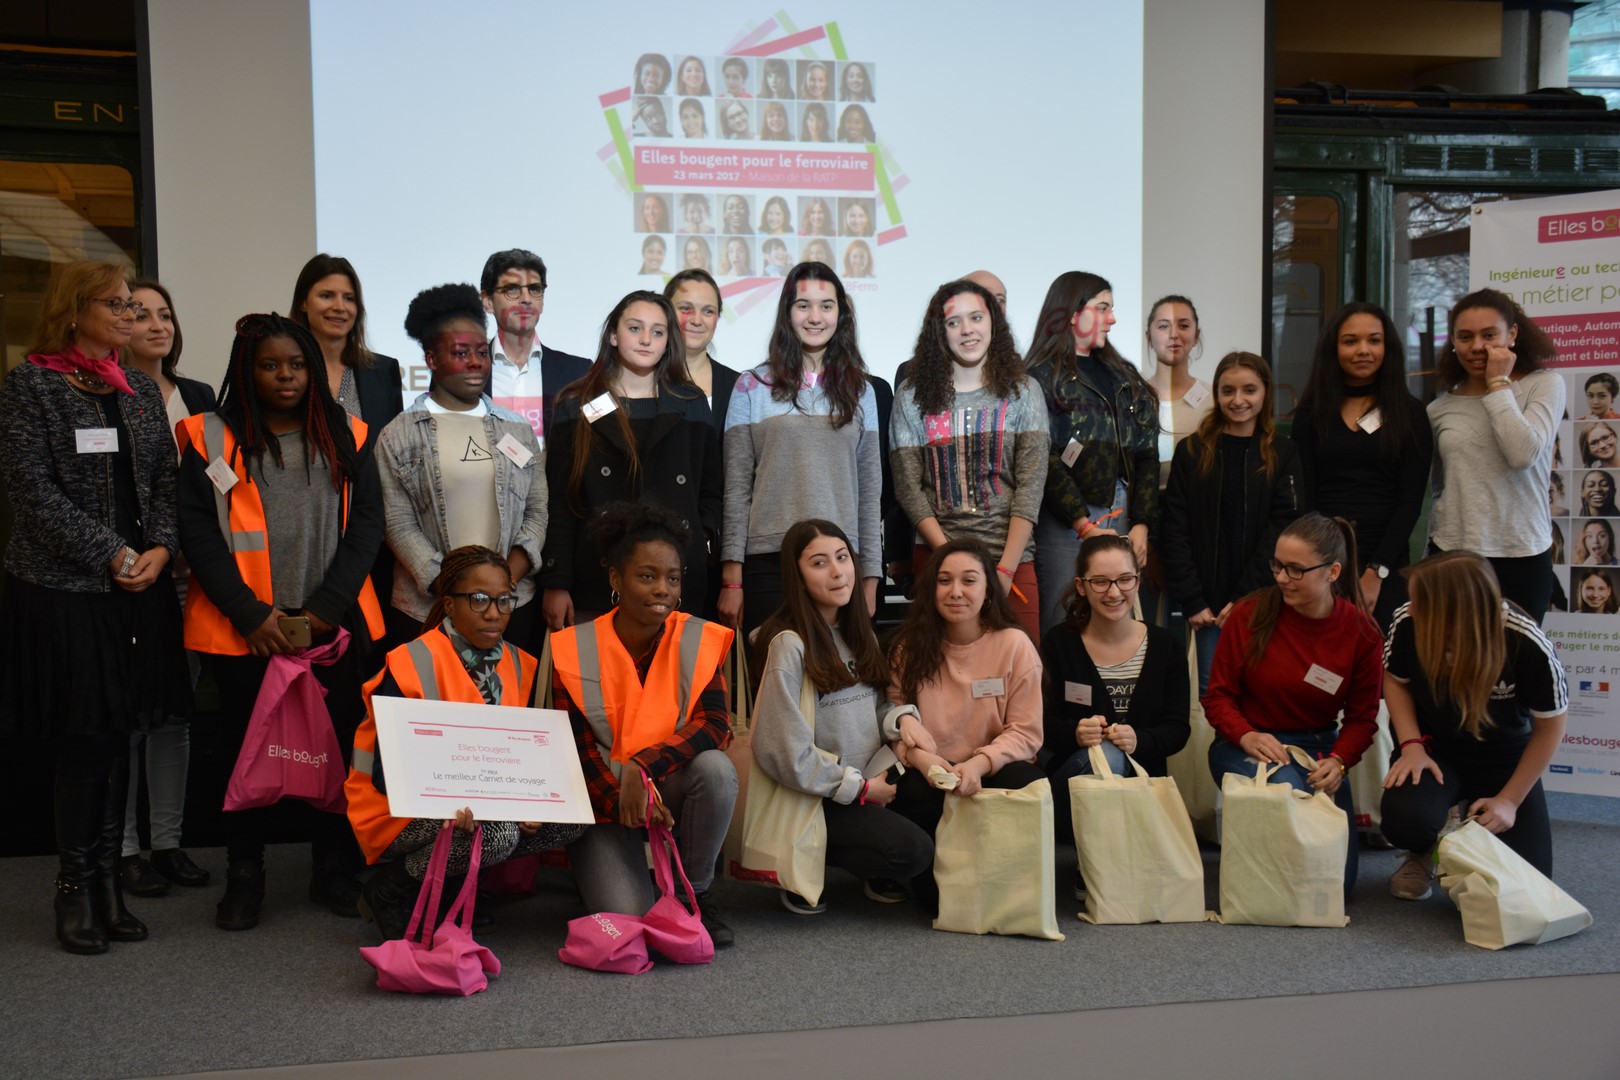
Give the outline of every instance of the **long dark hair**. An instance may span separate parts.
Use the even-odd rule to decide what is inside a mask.
[[[449,594],[456,591],[461,579],[469,572],[481,566],[495,566],[510,576],[510,569],[506,559],[497,552],[481,545],[466,545],[449,551],[443,557],[440,571],[432,585],[434,600],[421,626],[424,633],[439,625],[448,616]]]
[[[1208,411],[1200,421],[1196,434],[1198,441],[1198,476],[1208,477],[1216,464],[1221,436],[1227,421],[1219,402],[1220,380],[1226,372],[1236,369],[1246,369],[1255,373],[1262,383],[1265,399],[1256,419],[1255,434],[1261,462],[1260,470],[1270,484],[1276,465],[1272,375],[1266,360],[1251,352],[1233,351],[1224,356],[1217,366],[1212,380],[1216,399],[1215,407]]]
[[[252,369],[258,344],[265,339],[283,337],[292,339],[303,353],[308,372],[302,422],[310,452],[306,460],[306,468],[318,456],[328,464],[334,490],[341,491],[346,480],[353,476],[356,463],[356,446],[347,415],[331,394],[318,342],[303,325],[274,313],[245,315],[238,320],[227,371],[218,394],[217,412],[231,429],[241,453],[261,461],[267,447],[278,466],[284,466],[279,440],[269,436],[254,386]]]
[[[686,369],[684,343],[672,305],[662,294],[646,290],[637,290],[626,295],[616,304],[603,323],[596,359],[586,375],[565,387],[559,395],[558,401],[577,400],[581,408],[605,393],[610,394],[617,405],[610,422],[616,423],[629,456],[630,478],[634,490],[639,481],[641,468],[639,454],[625,402],[612,384],[621,367],[618,349],[612,342],[622,316],[634,303],[646,303],[658,307],[666,319],[665,350],[654,370],[658,394],[688,395],[699,392],[691,382]],[[578,500],[594,439],[593,424],[587,422],[582,411],[573,436],[574,461],[568,483],[568,503],[576,515],[583,518],[587,510]]]
[[[1101,292],[1113,290],[1111,284],[1099,275],[1083,271],[1067,271],[1053,280],[1042,303],[1039,319],[1025,358],[1029,370],[1045,365],[1052,367],[1054,387],[1077,374],[1078,366],[1074,348],[1073,321],[1077,313]],[[1151,385],[1117,350],[1110,339],[1099,349],[1093,349],[1090,354],[1151,406],[1153,414],[1157,415],[1158,397]]]
[[[355,317],[347,335],[341,359],[344,365],[351,368],[370,368],[373,363],[373,355],[366,343],[365,322],[365,307],[360,279],[352,264],[345,258],[322,253],[310,259],[301,270],[295,283],[289,317],[307,329],[309,325],[308,316],[303,310],[304,303],[315,284],[326,276],[337,274],[346,276],[352,285],[355,298]]]
[[[1105,551],[1119,551],[1129,558],[1134,571],[1141,573],[1133,545],[1127,537],[1110,534],[1091,536],[1082,542],[1076,558],[1074,576],[1078,578],[1086,577],[1091,559]],[[1077,632],[1083,631],[1089,624],[1092,613],[1089,597],[1085,590],[1071,584],[1064,601],[1065,623]]]
[[[773,401],[793,403],[795,410],[800,409],[799,397],[804,371],[804,349],[793,329],[791,315],[800,282],[823,281],[833,286],[838,307],[836,328],[824,354],[819,386],[832,408],[831,418],[834,428],[841,428],[855,419],[867,381],[867,370],[857,344],[855,313],[841,280],[832,268],[820,262],[801,262],[793,267],[784,279],[766,361]]]
[[[1497,290],[1486,288],[1467,294],[1452,307],[1448,319],[1448,340],[1436,360],[1438,382],[1443,389],[1451,389],[1464,382],[1467,376],[1456,353],[1454,342],[1456,322],[1461,313],[1475,309],[1490,309],[1500,315],[1510,330],[1517,328],[1516,341],[1509,347],[1516,357],[1512,375],[1521,376],[1542,369],[1557,356],[1557,344],[1530,319],[1512,298]]]
[[[1367,397],[1370,409],[1379,409],[1382,423],[1376,434],[1378,448],[1385,457],[1398,456],[1415,444],[1414,416],[1420,415],[1418,401],[1407,388],[1405,359],[1400,332],[1384,309],[1375,303],[1359,301],[1344,305],[1327,321],[1316,345],[1311,371],[1295,406],[1296,423],[1303,418],[1319,432],[1331,431],[1334,424],[1342,424],[1340,409],[1346,393],[1338,355],[1338,339],[1345,323],[1355,315],[1368,315],[1378,319],[1382,326],[1384,358]]]
[[[917,594],[890,645],[890,663],[900,680],[902,697],[908,702],[915,702],[919,688],[936,678],[944,664],[945,629],[933,593],[943,562],[954,553],[966,553],[978,560],[985,578],[986,596],[979,614],[980,624],[987,632],[1009,629],[1022,630],[1022,626],[999,584],[996,557],[981,541],[965,538],[949,541],[935,550],[916,579]]]
[[[984,302],[991,323],[989,349],[983,362],[985,385],[998,399],[1011,400],[1020,396],[1024,365],[1013,341],[1011,330],[994,296],[982,286],[968,280],[956,280],[940,286],[929,300],[907,372],[906,386],[912,387],[919,413],[924,416],[938,414],[951,408],[955,395],[953,384],[954,357],[950,350],[945,329],[945,306],[957,296],[967,293],[975,294]]]
[[[861,589],[858,565],[846,534],[834,523],[820,518],[797,522],[785,534],[779,551],[784,601],[756,633],[753,646],[757,669],[763,670],[771,640],[784,630],[796,633],[804,642],[804,672],[821,694],[861,683],[886,690],[891,675],[887,659],[877,640]],[[853,672],[841,658],[831,632],[808,593],[799,566],[799,559],[812,540],[824,536],[841,541],[850,553],[853,583],[850,600],[839,610],[836,622],[838,630],[853,655]]]
[[[1309,545],[1322,560],[1341,564],[1340,574],[1332,584],[1333,593],[1350,601],[1363,613],[1367,610],[1359,583],[1356,541],[1352,523],[1341,517],[1329,518],[1313,510],[1296,519],[1279,534],[1279,538],[1293,537]],[[1249,623],[1252,636],[1245,660],[1252,665],[1261,662],[1282,611],[1283,603],[1281,589],[1274,584],[1249,594],[1254,603]]]
[[[170,311],[172,327],[171,346],[169,352],[160,360],[160,368],[163,375],[173,381],[183,346],[183,338],[180,321],[169,291],[163,284],[152,278],[139,278],[129,283],[131,293],[142,288],[154,291],[161,295]]]

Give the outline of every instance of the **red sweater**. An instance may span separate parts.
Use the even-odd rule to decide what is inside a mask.
[[[1336,597],[1332,613],[1325,619],[1310,619],[1284,604],[1261,662],[1251,665],[1245,658],[1253,635],[1249,625],[1255,603],[1240,601],[1233,609],[1220,636],[1207,691],[1201,699],[1210,724],[1224,738],[1235,744],[1249,731],[1319,731],[1333,727],[1342,709],[1343,721],[1333,750],[1348,767],[1355,765],[1375,737],[1382,682],[1382,640],[1374,621],[1347,600]]]

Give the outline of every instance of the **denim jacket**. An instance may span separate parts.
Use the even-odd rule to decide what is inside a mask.
[[[146,547],[165,546],[172,558],[179,548],[176,515],[176,460],[166,409],[155,384],[139,371],[124,371],[135,394],[92,395],[74,390],[60,374],[26,362],[7,375],[0,397],[0,467],[16,519],[5,553],[5,568],[20,578],[40,586],[74,592],[107,592],[113,588],[109,561],[127,542],[114,531],[112,455],[77,452],[76,430],[111,426],[103,410],[118,407],[132,439],[135,490]]]
[[[391,600],[395,607],[416,619],[425,619],[432,602],[430,591],[447,548],[446,507],[433,413],[427,408],[425,392],[383,430],[377,446],[378,469],[383,492],[387,543],[397,557]],[[485,432],[492,450],[509,433],[533,457],[520,469],[503,452],[493,452],[500,532],[497,550],[504,556],[514,547],[524,550],[536,570],[541,564],[547,520],[547,490],[542,452],[530,424],[519,415],[486,399]],[[521,604],[529,603],[535,589],[532,573],[516,584]]]

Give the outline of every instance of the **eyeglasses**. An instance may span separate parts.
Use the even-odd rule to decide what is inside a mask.
[[[106,304],[114,316],[120,316],[127,312],[138,319],[144,310],[144,306],[140,302],[115,297],[113,298],[99,298],[91,302]]]
[[[511,614],[518,605],[519,597],[517,593],[509,593],[495,597],[483,592],[451,592],[444,595],[464,599],[471,611],[477,615],[487,611],[492,601],[496,604],[498,611],[503,614]]]
[[[1302,579],[1306,573],[1333,565],[1334,559],[1308,567],[1300,567],[1282,563],[1273,558],[1268,561],[1270,569],[1274,577],[1280,574],[1284,574],[1291,580],[1297,581]]]
[[[1111,586],[1116,586],[1122,594],[1130,592],[1136,588],[1140,580],[1140,574],[1126,574],[1116,578],[1110,578],[1099,576],[1081,579],[1094,593],[1105,594]]]
[[[533,299],[540,299],[543,295],[545,287],[542,283],[533,283],[525,285],[514,284],[498,287],[494,291],[509,301],[515,301],[519,299],[527,292],[528,296]]]

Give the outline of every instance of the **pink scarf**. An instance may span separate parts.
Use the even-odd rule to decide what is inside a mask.
[[[92,359],[73,346],[69,346],[64,352],[56,355],[30,354],[27,359],[32,363],[48,370],[70,374],[87,372],[126,394],[135,394],[121,368],[116,351],[101,359]]]

